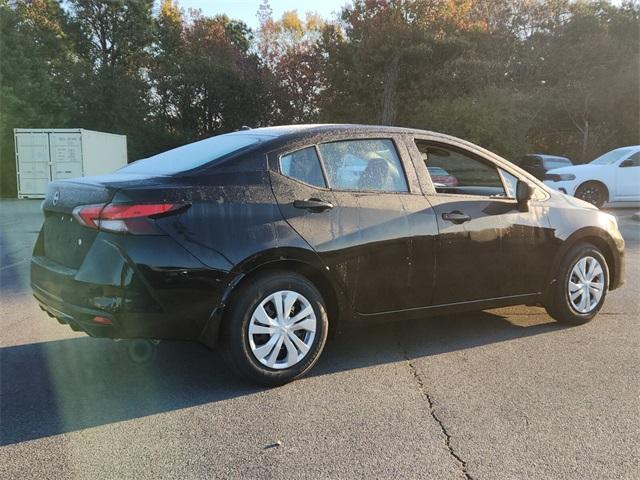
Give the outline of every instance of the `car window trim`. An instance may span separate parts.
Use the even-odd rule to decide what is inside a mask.
[[[327,172],[325,166],[321,153],[319,149],[318,143],[315,143],[313,146],[316,152],[320,166],[325,182],[326,188],[331,191],[333,191],[329,181],[329,177]]]
[[[336,192],[361,193],[408,194],[412,194],[410,184],[402,156],[397,142],[394,137],[376,137],[365,137],[343,138],[336,140],[330,140],[319,142],[315,144],[323,170],[325,171],[324,163],[325,163],[319,148],[320,145],[336,143],[348,141],[384,140],[388,140],[392,142],[398,161],[399,161],[405,183],[406,189],[400,191],[378,190],[350,189],[335,188],[329,181],[328,176],[326,180],[329,189]]]
[[[495,201],[499,201],[511,204],[515,204],[518,202],[513,198],[509,197],[497,196],[490,196],[478,195],[463,193],[459,194],[449,193],[437,193],[433,194],[426,194],[426,195],[451,198],[479,199]]]

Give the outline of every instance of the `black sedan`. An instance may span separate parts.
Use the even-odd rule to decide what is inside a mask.
[[[573,166],[573,164],[569,158],[560,156],[541,154],[528,154],[523,157],[519,163],[519,166],[540,180],[545,180],[547,174],[546,172],[553,169]]]
[[[348,125],[266,127],[213,137],[132,163],[110,175],[52,182],[43,205],[45,219],[33,253],[31,282],[35,298],[47,313],[73,328],[97,337],[195,340],[223,351],[231,367],[248,378],[266,385],[282,384],[306,373],[318,360],[328,335],[350,325],[365,325],[381,319],[402,319],[519,304],[542,304],[557,321],[581,324],[592,319],[602,307],[607,291],[622,285],[624,243],[614,218],[584,202],[550,190],[530,174],[476,145],[442,134],[410,129]],[[440,167],[457,179],[456,185],[433,184],[428,167]]]

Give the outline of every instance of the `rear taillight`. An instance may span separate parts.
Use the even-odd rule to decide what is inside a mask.
[[[92,205],[79,206],[73,209],[73,215],[79,223],[85,226],[96,229],[98,228],[97,222],[99,221],[100,213],[106,204],[96,204]]]
[[[185,203],[155,203],[153,204],[99,204],[79,206],[73,210],[73,215],[80,224],[87,227],[104,231],[139,234],[154,234],[159,233],[150,219],[175,212],[186,207]]]

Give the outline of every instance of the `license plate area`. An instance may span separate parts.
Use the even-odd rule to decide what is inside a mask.
[[[55,212],[47,212],[45,216],[45,220],[43,228],[44,238],[44,252],[46,257],[62,265],[72,268],[78,268],[81,264],[96,235],[96,231],[89,229],[78,224],[71,214]]]

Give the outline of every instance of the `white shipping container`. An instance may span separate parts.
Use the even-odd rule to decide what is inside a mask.
[[[14,129],[18,194],[18,198],[44,198],[48,183],[53,180],[105,174],[113,171],[127,164],[127,153],[126,136],[81,129]]]

